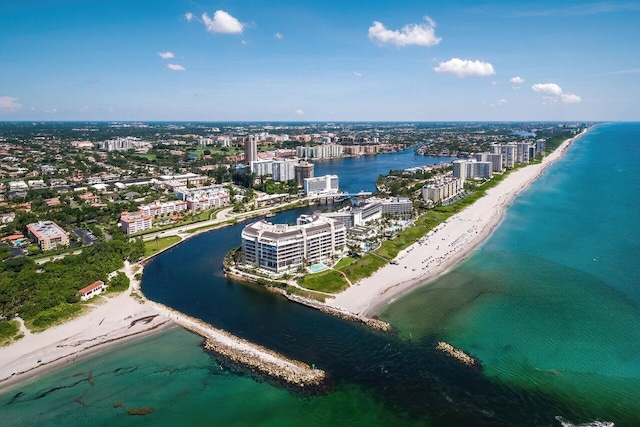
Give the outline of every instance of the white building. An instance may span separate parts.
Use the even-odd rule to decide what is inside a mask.
[[[296,225],[278,224],[273,224],[263,220],[247,225],[242,232],[242,246],[245,264],[277,273],[281,273],[297,269],[303,266],[325,261],[343,255],[346,245],[346,228],[344,224],[338,221],[317,215],[303,215],[298,218]]]
[[[106,284],[102,281],[97,281],[87,286],[78,291],[81,300],[84,301],[91,299],[92,297],[101,293],[106,290]]]
[[[381,200],[382,206],[382,213],[383,215],[387,214],[400,217],[407,218],[412,216],[413,212],[413,205],[410,199],[406,197],[390,197],[392,198],[383,199]]]
[[[338,193],[339,189],[339,179],[337,175],[327,175],[318,177],[310,178],[305,178],[303,187],[306,195],[313,195],[334,194]]]
[[[518,143],[517,145],[516,158],[516,162],[519,163],[529,163],[530,161],[530,150],[531,144],[529,143]]]
[[[273,173],[273,160],[255,160],[250,163],[251,172],[257,176],[272,175]]]
[[[422,196],[425,201],[430,201],[434,203],[439,203],[447,199],[456,195],[464,190],[464,180],[456,177],[450,177],[441,179],[436,182],[423,186],[422,191]]]
[[[313,147],[300,146],[296,147],[296,155],[301,158],[314,159],[324,159],[340,157],[343,155],[343,146],[335,144],[326,144],[328,145],[311,146]]]
[[[230,196],[227,189],[220,185],[213,185],[211,186],[203,187],[192,189],[183,188],[175,192],[175,196],[187,203],[187,209],[194,211],[216,208],[230,204]]]
[[[477,178],[488,178],[492,177],[493,165],[492,161],[478,161],[475,159],[466,159],[462,160],[453,160],[453,177],[461,179],[461,180]]]
[[[283,182],[295,179],[295,166],[299,161],[296,159],[286,159],[284,160],[274,161],[272,167],[272,176],[274,181]]]
[[[137,208],[141,214],[155,218],[163,216],[172,215],[177,213],[182,212],[187,210],[187,202],[183,201],[172,201],[164,202],[156,201],[146,205],[141,205]]]
[[[362,226],[371,221],[379,219],[382,217],[382,203],[378,201],[373,201],[371,202],[364,203],[356,207],[347,207],[335,212],[320,213],[320,215],[324,217],[333,219],[344,223],[347,228],[351,228],[355,226]]]
[[[501,145],[499,144],[495,144],[490,147],[490,152],[494,154],[502,154],[502,168],[514,168],[517,161],[517,144],[505,144]]]

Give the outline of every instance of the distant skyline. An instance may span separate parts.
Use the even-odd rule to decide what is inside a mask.
[[[529,4],[471,1],[428,3],[421,1],[265,1],[231,0],[198,2],[183,0],[158,3],[146,0],[78,0],[4,2],[0,10],[0,120],[243,121],[624,121],[640,120],[640,56],[636,53],[640,32],[640,1],[540,1]]]

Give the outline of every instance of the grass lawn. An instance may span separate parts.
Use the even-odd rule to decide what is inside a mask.
[[[320,302],[325,302],[326,295],[311,291],[306,291],[294,286],[287,286],[286,291],[289,294],[297,295],[305,298],[312,299],[316,300]]]
[[[340,269],[340,271],[344,272],[352,283],[353,283],[371,275],[377,270],[386,264],[388,262],[376,255],[369,254]]]
[[[313,274],[309,274],[298,280],[299,285],[308,289],[322,292],[333,293],[339,292],[347,288],[348,284],[344,277],[338,272],[334,270],[327,270]]]
[[[166,236],[168,237],[163,237],[156,240],[155,239],[150,241],[145,242],[145,257],[151,256],[157,252],[162,250],[180,241],[182,239],[178,236]]]
[[[344,267],[355,262],[355,258],[349,257],[344,257],[346,258],[342,258],[334,267],[334,268],[339,270]]]

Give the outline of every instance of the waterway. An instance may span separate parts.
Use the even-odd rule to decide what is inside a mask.
[[[634,207],[640,195],[637,145],[640,135],[639,125],[616,125],[595,129],[578,143],[515,203],[501,227],[480,251],[448,275],[388,307],[382,315],[399,329],[396,334],[379,333],[289,302],[258,287],[225,280],[220,261],[229,248],[238,245],[242,224],[200,235],[158,256],[145,270],[142,289],[149,297],[255,342],[325,370],[329,378],[326,389],[305,392],[291,391],[231,366],[202,350],[200,338],[178,329],[103,353],[42,377],[29,384],[0,395],[0,417],[6,425],[132,424],[132,417],[113,404],[120,402],[127,408],[154,407],[156,411],[134,422],[155,425],[195,424],[266,425],[558,425],[556,415],[577,422],[599,419],[616,421],[617,425],[640,425],[639,378],[640,367],[638,266],[632,261],[639,248],[633,232],[638,226],[638,212]],[[359,163],[363,158],[331,162],[316,167],[316,174],[337,173],[347,191],[372,190],[361,182],[349,183],[345,174],[350,170],[357,179],[363,172],[374,178],[388,171],[429,163],[410,154],[391,154],[382,171]],[[434,349],[434,342],[442,338],[478,357],[484,364],[483,372],[468,368]],[[291,221],[302,211],[281,213],[273,221]],[[603,161],[603,146],[612,160]],[[602,178],[616,189],[603,187]],[[379,163],[381,156],[368,158]]]

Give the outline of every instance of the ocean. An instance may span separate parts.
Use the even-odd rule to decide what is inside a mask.
[[[241,336],[326,370],[329,381],[324,389],[294,390],[233,366],[201,349],[202,339],[178,328],[93,356],[0,394],[0,419],[4,425],[192,425],[560,425],[557,416],[572,422],[612,421],[619,425],[640,425],[640,300],[637,232],[640,218],[636,205],[640,195],[640,124],[618,124],[596,126],[511,205],[503,222],[489,240],[465,262],[432,284],[418,289],[384,309],[380,316],[398,328],[394,334],[378,333],[289,302],[259,288],[224,279],[219,261],[230,248],[238,245],[242,224],[199,235],[159,256],[144,269],[143,290],[150,297]],[[476,356],[483,364],[482,371],[468,368],[434,350],[436,340],[444,340]],[[400,154],[374,160],[392,168],[414,167]],[[327,172],[341,174],[340,167],[353,169],[353,162],[330,162]],[[373,176],[388,172],[364,163],[360,166]],[[302,211],[281,213],[275,221],[289,221]],[[149,415],[129,415],[128,409],[153,408]],[[358,181],[349,190],[370,189]]]

